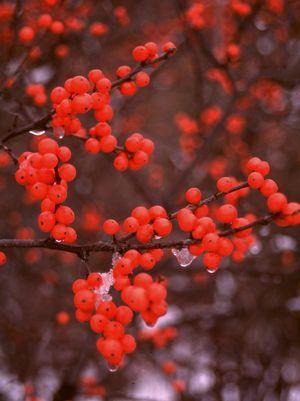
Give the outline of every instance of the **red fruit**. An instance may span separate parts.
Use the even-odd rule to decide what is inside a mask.
[[[108,135],[104,137],[103,137],[100,142],[101,146],[101,151],[105,153],[110,153],[114,151],[117,145],[117,138],[112,135]]]
[[[229,204],[224,204],[226,205],[223,205],[217,209],[216,216],[218,220],[222,223],[231,223],[236,219],[238,215],[237,210],[234,206]]]
[[[166,361],[162,363],[162,370],[167,374],[172,374],[176,372],[176,364],[172,361]]]
[[[98,314],[93,315],[90,320],[90,326],[93,331],[97,333],[102,333],[109,321],[107,317],[101,314],[96,313]]]
[[[213,233],[208,233],[203,237],[202,244],[205,250],[209,252],[213,252],[217,251],[218,247],[219,240],[219,236],[217,234]]]
[[[89,152],[93,154],[99,153],[101,147],[100,143],[97,139],[93,138],[89,138],[85,143],[85,149]]]
[[[46,211],[40,214],[38,218],[38,222],[40,230],[44,232],[50,232],[53,228],[56,222],[56,220],[55,216],[52,212]]]
[[[34,199],[42,200],[47,197],[48,191],[48,187],[45,183],[41,182],[37,182],[30,188],[30,192]]]
[[[126,82],[125,82],[120,85],[120,89],[121,93],[125,96],[131,96],[135,94],[136,90],[136,84],[134,82],[130,81]]]
[[[218,242],[218,246],[217,253],[221,256],[229,256],[233,251],[234,247],[232,241],[229,239],[224,237],[220,237]]]
[[[249,174],[250,173],[253,171],[257,171],[257,169],[260,165],[262,161],[258,157],[254,157],[250,159],[249,159],[246,165],[246,168]]]
[[[35,34],[34,30],[30,27],[28,26],[26,26],[21,29],[20,28],[19,34],[19,38],[22,43],[28,43],[32,41],[35,35]]]
[[[147,295],[150,301],[157,303],[161,302],[162,301],[166,299],[167,293],[166,289],[162,284],[156,283],[152,283],[147,289]]]
[[[280,212],[286,207],[287,203],[287,199],[285,195],[279,192],[276,192],[268,197],[267,201],[267,205],[270,211],[274,213]]]
[[[206,253],[205,253],[203,257],[203,263],[206,269],[210,270],[211,271],[216,271],[218,268],[221,262],[221,258],[218,254],[210,252]]]
[[[154,234],[152,225],[148,224],[146,224],[139,227],[136,233],[136,237],[141,243],[145,243],[150,242]]]
[[[121,296],[122,300],[133,310],[139,312],[146,310],[148,307],[148,300],[145,289],[144,288],[132,286],[128,286],[122,291]]]
[[[197,188],[190,188],[187,192],[186,190],[185,196],[188,203],[193,204],[198,204],[201,200],[202,196],[201,191]]]
[[[79,292],[77,291],[88,289],[88,285],[86,280],[82,279],[78,279],[76,280],[75,280],[72,286],[72,291],[75,293]]]
[[[263,175],[257,172],[253,172],[251,173],[250,173],[247,180],[250,187],[256,189],[260,188],[263,184],[264,183],[264,179]]]
[[[158,51],[158,48],[156,43],[152,42],[148,42],[144,45],[147,50],[150,57],[152,58],[156,56]]]
[[[120,227],[119,223],[115,220],[111,219],[109,219],[105,221],[103,225],[103,230],[106,234],[110,235],[114,235],[119,231]]]
[[[74,76],[76,77],[72,78],[70,85],[71,86],[71,90],[72,92],[77,94],[80,95],[84,94],[90,90],[91,88],[89,81],[83,76]]]
[[[138,46],[134,48],[132,52],[133,58],[136,60],[134,61],[142,62],[146,60],[149,56],[149,54],[147,48],[144,46]]]
[[[278,191],[278,187],[275,181],[271,179],[266,179],[263,184],[260,188],[260,192],[261,192],[263,196],[268,197],[273,194],[277,192]]]
[[[117,312],[115,317],[117,321],[124,325],[130,324],[133,318],[133,313],[131,309],[127,306],[123,305],[118,307]]]
[[[149,270],[153,268],[156,262],[156,261],[153,256],[148,252],[146,252],[140,256],[140,264],[144,269]]]
[[[176,47],[174,43],[172,42],[168,42],[163,45],[163,51],[167,53],[172,53],[176,51]]]
[[[75,230],[71,227],[66,227],[66,234],[64,240],[65,243],[68,244],[75,242],[77,238],[77,234]]]
[[[75,294],[74,299],[74,303],[77,308],[85,312],[90,312],[94,307],[95,297],[93,293],[91,291],[87,290],[80,290]]]
[[[60,205],[57,209],[55,213],[55,217],[58,223],[59,223],[66,225],[70,225],[74,222],[75,218],[75,215],[73,211],[70,207]]]
[[[146,289],[153,283],[153,279],[152,278],[149,274],[145,273],[140,273],[136,275],[134,279],[134,286],[138,287],[142,287]]]
[[[46,168],[51,169],[56,167],[58,163],[58,159],[56,155],[52,153],[47,153],[43,155],[41,160],[42,166]]]
[[[111,338],[117,340],[121,339],[124,335],[124,328],[122,324],[120,322],[116,321],[109,321],[105,326],[103,332],[103,333],[106,338]]]
[[[121,340],[121,342],[123,349],[125,353],[132,353],[136,348],[136,342],[133,336],[129,334],[125,334]]]
[[[7,260],[6,256],[4,252],[0,251],[0,265],[4,265],[5,264]]]
[[[123,225],[124,231],[127,233],[135,233],[139,227],[139,223],[138,220],[134,217],[129,217],[125,219]]]
[[[57,204],[63,203],[66,199],[67,197],[67,193],[66,189],[63,185],[59,184],[55,184],[57,185],[53,185],[49,190],[48,196],[50,200]]]
[[[69,94],[64,87],[55,87],[51,92],[50,97],[51,101],[55,104],[60,104],[64,99],[68,99],[69,98]],[[41,151],[40,153],[42,153]],[[58,145],[57,146],[58,148]]]
[[[136,84],[140,87],[144,87],[148,86],[150,82],[150,78],[148,74],[146,72],[142,71],[140,71],[136,76]]]
[[[62,241],[65,240],[67,233],[67,227],[64,225],[60,224],[56,224],[51,231],[51,235],[54,239],[58,241]]]
[[[234,183],[233,179],[229,177],[221,177],[217,182],[217,187],[220,192],[227,192],[233,187]]]
[[[78,321],[82,323],[88,321],[89,321],[92,316],[92,312],[85,312],[79,309],[77,309],[75,313],[75,316]]]
[[[156,205],[154,206],[152,206],[149,210],[148,209],[151,220],[153,220],[157,218],[167,218],[168,216],[166,210],[162,206]]]
[[[118,260],[114,267],[114,272],[124,275],[128,275],[128,274],[132,273],[133,267],[132,261],[129,258],[123,257],[122,258]]]
[[[93,272],[89,274],[87,278],[87,282],[88,286],[95,288],[99,288],[103,283],[103,280],[101,274],[97,272]]]
[[[101,345],[100,350],[99,350],[105,358],[110,359],[118,360],[120,363],[123,353],[123,348],[119,340],[111,339],[108,338],[103,341],[103,345]],[[98,347],[98,343],[97,345],[97,349]]]
[[[161,217],[154,219],[153,227],[155,231],[158,236],[163,237],[167,236],[171,233],[172,229],[172,223],[166,218],[159,218]]]
[[[138,206],[132,210],[131,216],[137,219],[140,225],[144,225],[148,223],[150,220],[150,215],[148,209],[143,206]]]
[[[180,209],[177,215],[177,219],[179,226],[182,231],[188,232],[192,231],[195,227],[196,222],[197,220],[193,213],[188,209],[186,208]]]
[[[116,305],[111,301],[104,301],[100,303],[100,304],[97,308],[97,313],[99,313],[105,315],[108,319],[112,319],[116,315],[117,309]]]

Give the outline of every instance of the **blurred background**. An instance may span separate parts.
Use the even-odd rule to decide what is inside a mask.
[[[300,3],[295,0],[219,0],[187,1],[183,0],[65,1],[19,0],[0,2],[1,87],[0,108],[0,128],[2,139],[13,126],[20,127],[47,114],[51,107],[49,96],[51,89],[74,75],[86,75],[91,68],[100,68],[114,80],[116,67],[125,64],[134,65],[131,55],[132,48],[147,41],[162,43],[172,40],[179,49],[172,58],[151,72],[151,84],[129,99],[114,92],[112,104],[116,112],[112,122],[113,131],[122,144],[132,132],[140,132],[155,142],[156,149],[149,165],[138,172],[119,173],[115,170],[110,155],[88,155],[80,142],[71,137],[60,138],[60,142],[71,146],[78,176],[70,186],[69,204],[75,211],[78,243],[107,238],[100,228],[106,218],[125,219],[135,206],[161,204],[171,211],[183,205],[185,189],[197,185],[206,197],[216,191],[215,182],[220,176],[231,175],[243,180],[241,169],[246,158],[255,154],[271,163],[271,176],[290,200],[299,200],[300,158]],[[188,267],[182,268],[170,251],[151,273],[168,277],[168,314],[153,328],[148,328],[137,319],[130,331],[139,338],[137,350],[127,358],[124,368],[110,373],[95,347],[95,336],[88,327],[75,321],[71,287],[73,280],[85,275],[85,267],[76,255],[41,249],[7,250],[8,264],[1,266],[0,315],[0,401],[92,401],[100,400],[173,401],[300,401],[300,300],[299,229],[267,226],[256,230],[257,242],[239,263],[225,262],[215,275],[206,273],[199,257]],[[15,168],[5,153],[0,153],[0,184],[0,238],[41,238],[36,221],[39,207],[28,199],[23,188],[16,184],[13,177]],[[33,49],[19,43],[15,32],[46,11],[66,25],[63,34],[46,33],[39,36]],[[265,202],[255,194],[239,202],[239,211],[263,216],[266,212]],[[36,147],[36,138],[28,132],[9,143],[16,154]],[[25,91],[30,83],[44,84],[47,97],[42,104],[35,104]],[[99,253],[91,257],[90,264],[93,271],[105,271],[111,268],[111,254]],[[92,124],[87,116],[82,125],[88,127]]]

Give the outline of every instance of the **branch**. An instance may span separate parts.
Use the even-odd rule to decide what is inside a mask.
[[[16,239],[2,239],[0,242],[0,248],[44,248],[51,249],[73,253],[78,255],[81,259],[85,260],[87,254],[94,252],[114,252],[118,251],[123,253],[130,249],[134,249],[140,251],[155,249],[183,248],[193,244],[201,243],[201,240],[193,239],[189,239],[165,242],[160,241],[147,244],[124,244],[109,242],[98,241],[90,244],[74,245],[69,245],[57,242],[47,239],[24,240]],[[263,226],[272,222],[275,218],[279,217],[279,213],[267,215],[239,228],[223,230],[218,233],[219,236],[224,237],[230,236],[242,231],[259,226]],[[300,213],[300,208],[297,212],[295,213]]]

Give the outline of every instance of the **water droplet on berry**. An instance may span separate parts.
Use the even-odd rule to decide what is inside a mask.
[[[185,267],[189,266],[193,261],[196,257],[191,254],[188,250],[187,248],[183,248],[179,250],[180,249],[173,248],[172,251],[173,255],[176,257],[178,262],[180,266]]]
[[[211,274],[215,273],[217,270],[218,269],[206,269],[207,272]]]
[[[109,372],[116,372],[119,368],[119,366],[117,365],[112,365],[108,363],[107,364],[107,365]]]
[[[64,242],[61,240],[57,240],[56,238],[55,242],[60,243]]]
[[[160,239],[163,237],[156,235],[155,234],[154,239],[160,240],[158,239]]]
[[[36,136],[40,136],[45,134],[45,130],[31,130],[28,132],[32,135]]]
[[[63,127],[54,127],[53,130],[53,134],[55,138],[59,139],[63,139],[65,135],[65,131]]]

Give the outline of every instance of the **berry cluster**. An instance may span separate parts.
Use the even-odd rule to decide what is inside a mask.
[[[263,196],[267,198],[267,206],[270,212],[276,214],[275,223],[280,226],[287,226],[300,224],[300,205],[296,202],[288,202],[287,197],[282,193],[278,191],[278,185],[274,180],[264,178],[270,171],[270,167],[268,162],[262,160],[257,157],[252,157],[245,166],[248,173],[248,177],[247,180],[250,188],[258,189]]]
[[[65,135],[77,135],[86,138],[86,132],[81,123],[79,116],[92,110],[97,123],[88,129],[90,137],[85,141],[85,149],[89,152],[95,154],[100,152],[117,154],[114,163],[115,168],[120,171],[124,171],[128,169],[137,170],[148,163],[149,157],[155,148],[152,141],[144,138],[140,133],[133,134],[127,139],[124,147],[118,147],[117,139],[113,134],[109,123],[113,117],[113,109],[110,103],[110,92],[115,87],[119,87],[121,93],[125,96],[130,96],[134,94],[137,86],[143,87],[148,85],[150,81],[149,75],[144,71],[137,69],[133,70],[128,66],[120,66],[116,72],[118,80],[114,83],[99,69],[90,70],[87,78],[83,76],[77,76],[66,80],[63,87],[55,87],[52,91],[50,96],[55,112],[52,118],[52,125],[54,130],[62,129]],[[145,65],[153,65],[157,57],[157,45],[151,41],[142,46],[137,46],[133,51],[133,58]],[[168,42],[162,47],[166,55],[172,54],[176,49],[174,44]]]
[[[162,206],[157,205],[150,208],[139,206],[133,209],[130,217],[126,218],[121,226],[116,220],[110,219],[104,222],[103,229],[106,234],[114,236],[122,232],[126,234],[125,239],[135,236],[138,241],[143,244],[148,244],[156,239],[169,236],[173,230],[172,220],[176,218],[180,230],[190,235],[190,241],[186,243],[190,256],[186,254],[186,248],[183,248],[183,244],[179,242],[178,249],[173,250],[174,255],[179,258],[189,258],[188,264],[185,260],[182,265],[187,265],[192,262],[193,258],[202,255],[203,266],[210,272],[215,272],[219,267],[223,257],[231,256],[233,260],[238,262],[244,259],[245,254],[255,241],[255,237],[252,233],[251,223],[255,222],[256,216],[252,214],[247,214],[243,216],[238,216],[237,203],[239,198],[247,196],[251,189],[258,189],[267,199],[267,205],[276,223],[282,226],[299,224],[299,204],[295,202],[288,203],[286,196],[278,192],[278,187],[274,180],[264,178],[270,171],[270,164],[255,157],[246,162],[245,168],[248,173],[248,182],[239,182],[233,177],[222,177],[217,181],[218,195],[202,200],[202,192],[197,188],[190,188],[185,195],[187,206],[170,215]],[[152,251],[142,253],[139,264],[146,269],[151,269],[156,262]],[[219,206],[214,207],[207,205],[220,197],[224,197],[225,203]],[[228,230],[222,231],[218,228],[218,223],[227,226]],[[161,248],[154,251],[161,257],[157,252],[162,252]],[[228,238],[231,234],[232,238]]]
[[[112,270],[112,279],[107,287],[107,278],[99,273],[90,273],[86,280],[82,279],[78,279],[73,283],[74,301],[76,309],[76,319],[81,322],[89,321],[91,329],[96,333],[102,335],[97,341],[96,345],[98,350],[107,361],[110,366],[119,366],[123,360],[124,354],[133,352],[136,346],[135,340],[133,336],[125,333],[125,326],[131,323],[135,312],[140,314],[141,318],[149,325],[154,325],[159,317],[164,315],[167,310],[167,305],[165,301],[167,293],[164,282],[154,282],[151,276],[146,273],[139,273],[133,277],[133,270],[137,268],[140,264],[143,268],[143,255],[134,250],[129,250],[120,258],[116,262]],[[108,292],[112,283],[116,291],[121,291],[121,299],[125,305],[118,306],[113,302],[109,298]]]
[[[27,95],[31,98],[35,105],[39,106],[40,107],[44,105],[47,101],[47,96],[45,92],[45,88],[44,85],[40,84],[28,84],[25,90]]]
[[[73,211],[69,206],[63,205],[67,198],[68,183],[74,180],[76,176],[76,169],[73,164],[68,163],[71,157],[71,152],[69,148],[65,146],[59,147],[55,140],[48,138],[44,138],[38,142],[38,152],[25,152],[18,158],[19,167],[15,174],[15,179],[19,184],[24,186],[33,199],[41,201],[41,212],[38,218],[38,224],[41,231],[51,233],[51,237],[57,241],[68,243],[73,243],[77,238],[76,232],[70,225],[75,221],[75,215]]]
[[[127,234],[135,235],[138,241],[142,243],[148,243],[155,237],[166,237],[172,232],[172,224],[168,217],[166,210],[161,206],[157,205],[150,208],[149,209],[143,206],[139,206],[133,209],[130,216],[123,221],[122,230]],[[115,220],[110,219],[104,222],[103,229],[108,235],[115,235],[120,231],[121,227]]]

